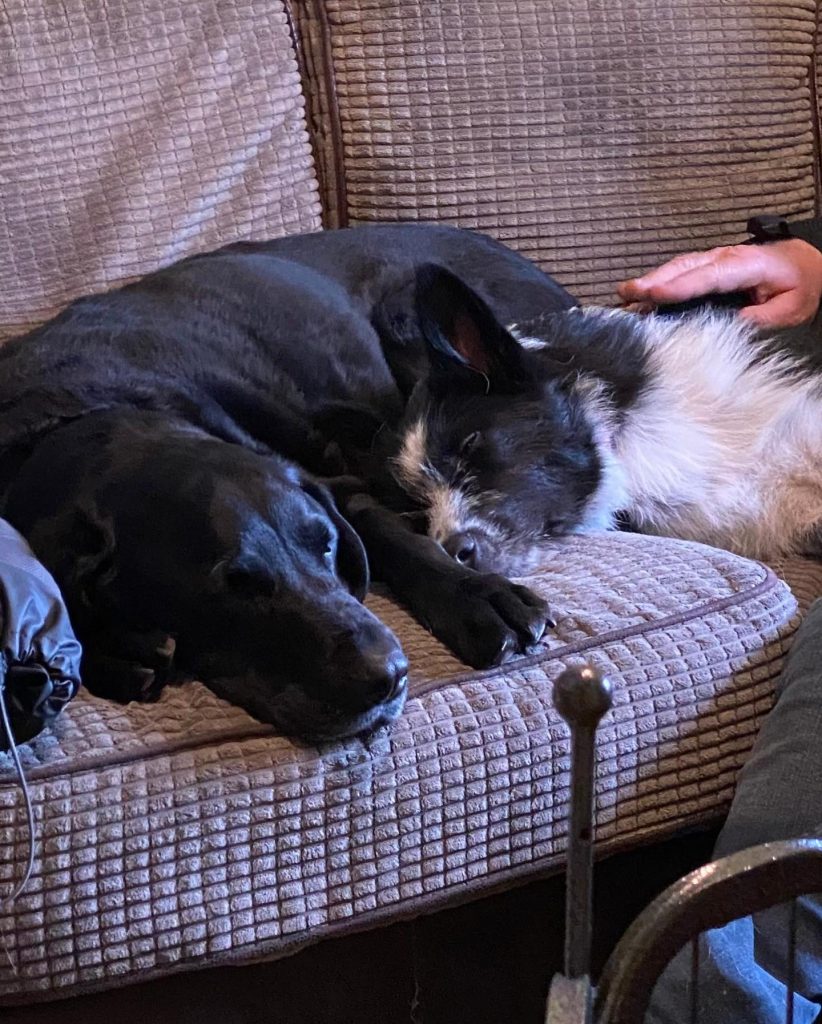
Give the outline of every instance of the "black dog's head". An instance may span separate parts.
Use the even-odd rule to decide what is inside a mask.
[[[602,475],[601,452],[587,408],[564,367],[555,365],[541,353],[529,351],[496,319],[484,301],[460,280],[440,267],[424,267],[417,277],[416,322],[428,348],[430,369],[411,393],[392,466],[400,486],[427,512],[429,534],[459,561],[474,568],[511,574],[524,573],[536,565],[547,540],[592,524],[592,502]]]
[[[86,652],[96,693],[124,697],[135,696],[124,683],[105,674],[152,669],[146,650],[167,652],[175,644],[174,667],[185,676],[201,678],[216,692],[292,735],[315,740],[358,734],[392,720],[403,707],[408,664],[395,636],[361,603],[368,586],[367,559],[360,539],[338,512],[329,493],[290,464],[229,444],[161,414],[123,410],[93,414],[57,430],[42,440],[9,491],[6,513],[60,582]]]

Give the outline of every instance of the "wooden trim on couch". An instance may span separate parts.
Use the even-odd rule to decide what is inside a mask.
[[[306,117],[320,189],[323,226],[327,228],[345,227],[348,222],[347,189],[341,119],[334,71],[331,29],[324,0],[283,0],[291,32],[301,76],[306,105]]]
[[[816,27],[814,37],[813,53],[810,71],[809,81],[812,106],[812,122],[814,137],[814,164],[813,168],[815,185],[815,216],[822,216],[822,109],[819,104],[822,99],[822,3],[817,2],[816,11]]]

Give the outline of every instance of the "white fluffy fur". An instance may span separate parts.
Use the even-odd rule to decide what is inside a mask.
[[[822,387],[819,380],[788,356],[773,356],[757,361],[758,347],[752,328],[731,314],[704,314],[680,319],[642,318],[638,326],[645,334],[653,383],[617,428],[611,427],[610,449],[617,469],[600,503],[627,510],[643,530],[713,544],[751,556],[768,559],[797,552],[812,529],[822,523]],[[607,431],[608,414],[599,396],[592,396],[592,411]],[[588,316],[632,315],[589,309]]]
[[[713,544],[753,557],[772,559],[801,552],[807,536],[822,525],[822,381],[789,356],[760,357],[755,331],[733,314],[708,313],[677,319],[643,317],[617,310],[592,308],[576,314],[600,318],[631,317],[647,344],[651,384],[618,420],[601,379],[581,375],[575,386],[586,404],[602,464],[601,484],[589,502],[579,532],[611,528],[616,511],[625,510],[643,531]],[[429,534],[440,543],[453,533],[478,526],[488,532],[493,525],[473,519],[471,494],[449,484],[429,462],[426,451],[427,431],[422,418],[407,431],[394,467],[397,478],[429,508]],[[517,553],[517,564],[537,562],[545,538],[534,538],[532,546]],[[518,335],[515,324],[511,329],[525,348],[545,347],[541,339]]]

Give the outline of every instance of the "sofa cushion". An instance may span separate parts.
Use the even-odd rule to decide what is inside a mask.
[[[0,224],[0,339],[48,318],[70,299],[143,274],[187,254],[246,237],[262,238],[320,227],[320,209],[297,66],[282,0],[202,0],[196,3],[118,0],[8,0],[0,20],[0,180],[3,184]]]
[[[602,854],[717,819],[730,802],[735,776],[771,703],[775,679],[797,622],[796,603],[786,585],[761,564],[695,544],[617,533],[558,543],[544,570],[528,582],[549,597],[559,623],[537,652],[496,671],[468,671],[385,594],[374,593],[368,603],[401,635],[412,664],[411,697],[394,727],[370,739],[316,748],[292,744],[195,683],[167,690],[157,704],[120,706],[81,693],[52,731],[23,749],[38,826],[35,874],[13,906],[0,904],[0,931],[18,974],[0,956],[0,1002],[48,998],[206,965],[277,956],[313,940],[429,909],[561,867],[569,807],[569,737],[551,702],[551,683],[566,665],[590,660],[614,682],[614,707],[601,726],[597,756],[598,848]],[[21,875],[29,849],[20,797],[8,759],[0,770],[0,893]]]
[[[552,271],[583,301],[614,301],[614,283],[676,253],[740,239],[749,214],[773,211],[804,217],[813,211],[815,162],[812,69],[817,4],[803,0],[777,0],[766,4],[740,0],[642,0],[636,3],[581,3],[576,0],[480,0],[431,4],[387,3],[382,0],[303,0],[295,9],[304,12],[303,46],[321,138],[318,153],[325,155],[327,196],[340,222],[404,219],[443,220],[492,233]]]

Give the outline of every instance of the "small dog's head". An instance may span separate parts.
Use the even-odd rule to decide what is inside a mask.
[[[174,666],[186,677],[203,679],[217,693],[288,733],[308,739],[326,739],[371,731],[400,713],[406,693],[407,662],[395,636],[361,603],[368,586],[368,565],[361,541],[336,508],[329,492],[288,463],[231,445],[161,414],[125,411],[92,414],[45,437],[17,478],[8,497],[7,513],[60,583],[88,655],[100,647],[108,665],[127,664],[141,646],[139,637],[169,634],[176,647]],[[95,681],[98,693],[106,690],[106,678]]]
[[[602,479],[601,451],[587,406],[563,367],[524,347],[494,316],[484,301],[455,276],[440,267],[424,267],[417,277],[416,319],[429,352],[429,371],[411,393],[392,464],[397,483],[427,514],[429,534],[459,561],[474,568],[517,575],[535,567],[549,539],[591,525],[591,504]]]

